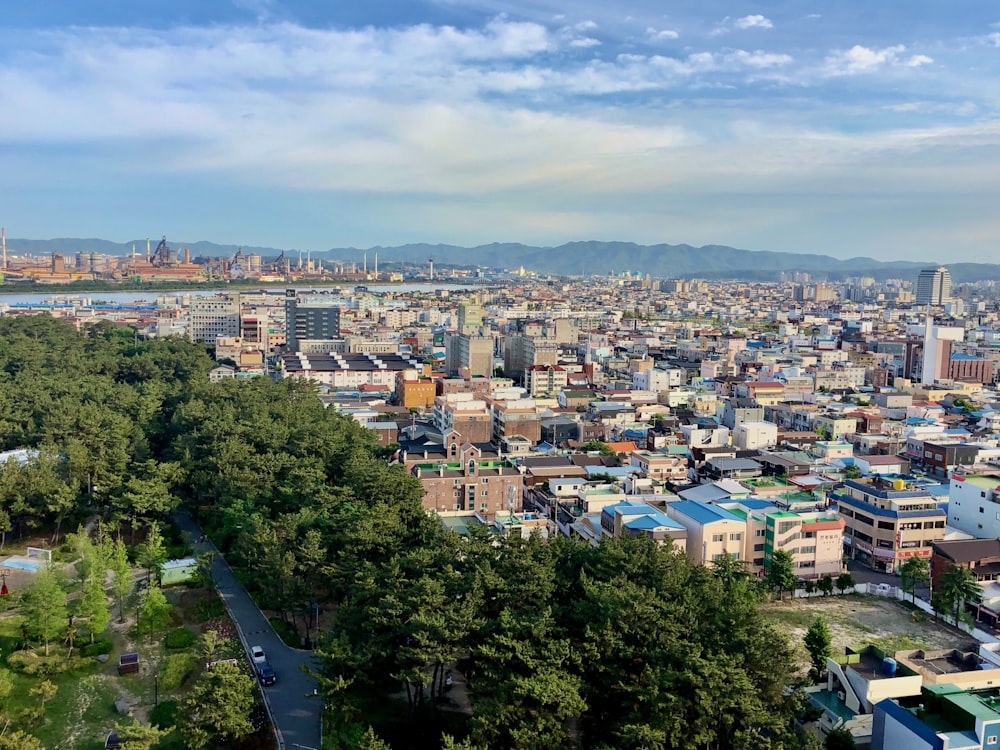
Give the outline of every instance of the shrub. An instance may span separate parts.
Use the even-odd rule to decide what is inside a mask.
[[[165,639],[166,647],[170,649],[186,649],[193,645],[197,639],[196,634],[190,630],[182,627],[168,632]]]
[[[10,655],[7,660],[9,666],[13,671],[30,676],[45,677],[71,671],[88,665],[89,661],[82,658],[71,658],[53,653],[48,656],[41,655],[31,651],[19,651]]]
[[[217,596],[212,596],[211,598],[199,603],[195,609],[195,616],[199,622],[204,622],[221,616],[225,614],[225,606],[221,599]]]
[[[100,638],[91,643],[87,643],[81,647],[81,654],[86,657],[93,657],[102,654],[108,654],[113,650],[114,644],[110,639],[104,638]]]
[[[161,729],[170,729],[176,725],[178,709],[178,702],[171,700],[161,701],[149,714],[150,724]],[[168,660],[173,657],[167,657]]]
[[[190,653],[168,654],[160,667],[159,676],[159,683],[162,689],[166,691],[176,690],[190,677],[194,670],[196,662],[196,656]]]

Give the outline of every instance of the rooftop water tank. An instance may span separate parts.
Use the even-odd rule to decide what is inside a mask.
[[[895,659],[889,657],[883,658],[882,667],[882,671],[885,676],[895,676],[897,669],[897,663]]]

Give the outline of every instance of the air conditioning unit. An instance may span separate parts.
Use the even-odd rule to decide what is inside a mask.
[[[846,695],[845,691],[841,691],[843,690],[837,692],[837,696],[838,698],[841,702],[845,702],[846,700]]]

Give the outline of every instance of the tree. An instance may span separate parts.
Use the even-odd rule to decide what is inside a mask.
[[[782,597],[784,591],[793,589],[796,582],[794,571],[794,560],[790,552],[786,550],[775,550],[771,557],[767,570],[767,581],[770,588],[778,592],[779,601]]]
[[[161,729],[153,726],[136,723],[129,725],[116,725],[115,730],[119,737],[125,744],[128,750],[152,750],[166,733]]]
[[[832,639],[829,627],[825,619],[821,617],[817,617],[804,636],[804,644],[809,654],[815,679],[819,679],[826,667],[826,660],[831,655]]]
[[[43,746],[39,740],[33,736],[21,730],[17,730],[10,733],[3,733],[0,737],[0,750],[43,750]]]
[[[929,581],[930,575],[929,563],[925,557],[913,556],[906,559],[900,567],[901,588],[906,592],[911,593],[913,602],[915,605],[915,589],[919,586]]]
[[[611,446],[599,440],[593,440],[580,446],[580,450],[584,452],[598,452],[604,456],[613,456],[617,455]]]
[[[58,691],[58,687],[49,680],[43,680],[29,690],[29,695],[38,698],[42,710],[44,713],[45,704],[54,697]]]
[[[937,589],[936,595],[943,606],[952,611],[955,625],[958,625],[960,614],[965,603],[982,598],[982,589],[970,569],[952,564],[948,570],[941,579],[941,584]]]
[[[107,556],[112,575],[111,589],[118,602],[119,608],[119,622],[124,622],[124,606],[125,598],[131,593],[134,581],[131,566],[128,559],[127,549],[122,538],[108,541],[109,548]]]
[[[161,588],[155,585],[150,585],[140,609],[140,620],[148,627],[151,638],[155,631],[165,628],[170,621],[171,606],[164,595]]]
[[[90,632],[91,644],[95,639],[95,635],[104,631],[109,625],[111,618],[106,595],[101,578],[93,575],[85,581],[82,595],[79,601],[77,612],[80,616],[87,619]]]
[[[817,585],[818,589],[822,592],[824,596],[828,596],[832,594],[835,586],[833,577],[829,574],[827,574],[821,577]]]
[[[136,556],[138,564],[146,569],[149,577],[159,581],[161,568],[167,560],[167,553],[164,540],[159,528],[159,524],[154,521],[149,524],[149,529],[145,542],[138,546]]]
[[[848,572],[841,573],[836,580],[837,587],[842,593],[852,588],[857,584],[852,574]]]
[[[22,613],[25,619],[25,627],[29,635],[44,642],[45,654],[49,655],[49,643],[63,634],[68,619],[66,593],[62,588],[56,575],[51,569],[43,568],[35,574],[35,582],[22,594],[21,605]]]
[[[241,739],[255,731],[249,717],[254,701],[255,682],[237,666],[226,662],[219,662],[202,674],[181,706],[181,717],[179,729],[189,748],[198,750]]]
[[[844,477],[847,479],[857,479],[862,478],[863,474],[860,468],[854,464],[850,464],[845,468],[844,473]]]
[[[834,728],[828,734],[825,743],[826,750],[854,750],[856,746],[853,736],[848,730],[841,728]]]

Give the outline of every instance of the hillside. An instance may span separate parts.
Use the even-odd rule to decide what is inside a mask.
[[[437,264],[509,268],[523,267],[537,272],[582,275],[635,272],[661,277],[740,278],[750,280],[775,280],[780,273],[807,272],[815,279],[835,281],[854,276],[871,276],[881,280],[892,278],[914,279],[919,270],[932,264],[907,261],[884,262],[864,257],[842,259],[816,254],[745,250],[722,245],[693,246],[685,244],[640,245],[627,242],[577,241],[554,247],[539,247],[516,243],[493,243],[469,248],[454,245],[417,243],[391,247],[339,248],[312,252],[312,257],[361,261],[366,252],[370,269],[377,252],[380,263],[401,262],[423,265],[432,257]],[[99,239],[60,238],[49,240],[8,239],[9,252],[41,255],[56,251],[68,256],[80,252],[124,255],[131,252],[134,241],[120,243]],[[1000,264],[958,263],[948,265],[955,283],[994,279],[1000,281]],[[239,246],[200,241],[191,243],[168,240],[172,248],[189,248],[193,256],[231,256]],[[272,258],[283,251],[278,248],[243,246],[243,251]],[[134,240],[137,251],[144,252],[146,240]],[[285,249],[286,254],[295,257],[303,250]]]

